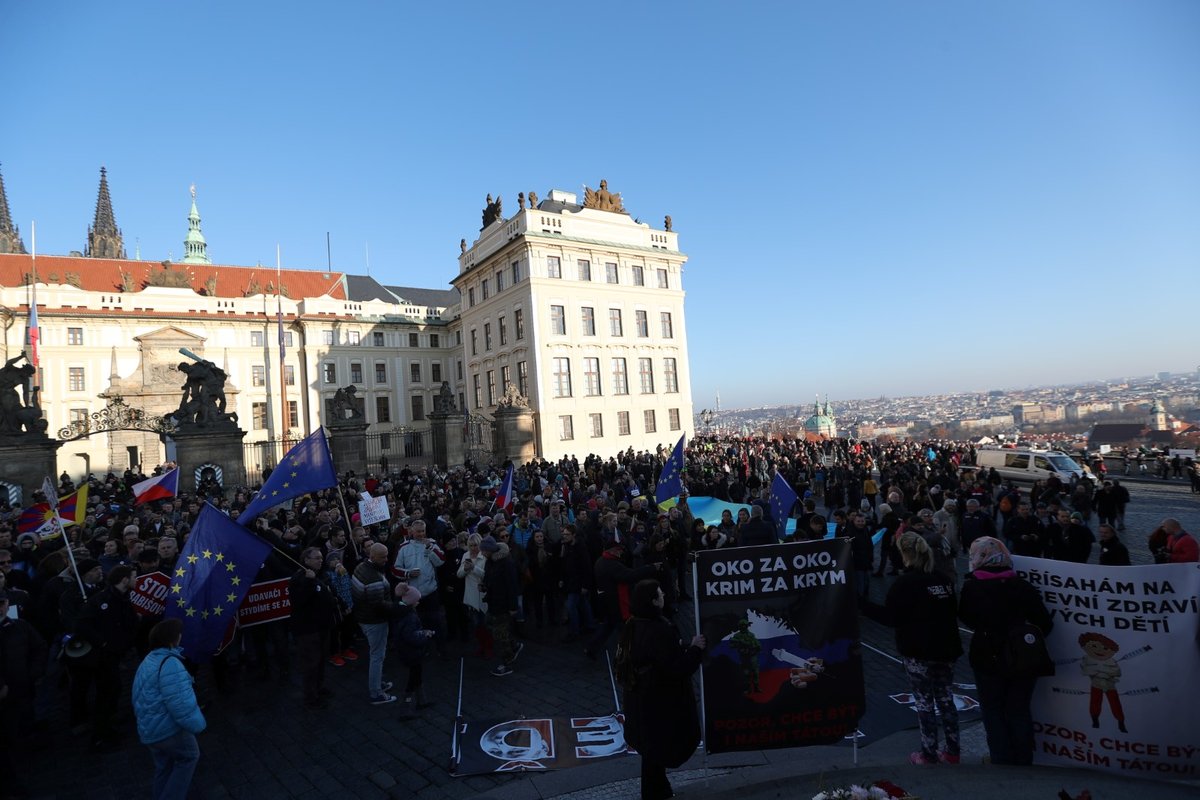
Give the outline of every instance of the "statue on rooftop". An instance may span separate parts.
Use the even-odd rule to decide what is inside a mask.
[[[619,193],[608,192],[607,181],[603,179],[600,182],[600,189],[594,190],[585,185],[585,194],[584,207],[592,209],[616,213],[627,213],[623,205],[622,199]]]

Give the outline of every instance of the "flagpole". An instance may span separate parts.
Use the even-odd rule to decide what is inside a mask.
[[[56,490],[47,495],[47,502],[53,511],[54,523],[66,549],[71,567],[74,573],[84,599],[87,600],[87,593],[75,559],[72,547],[66,535],[62,520],[58,513],[58,500]],[[52,480],[48,477],[43,481],[53,486]]]
[[[36,219],[31,224],[31,266],[32,278],[30,311],[27,320],[26,342],[32,351],[33,358],[31,362],[27,353],[25,359],[34,365],[34,372],[30,379],[26,400],[27,405],[38,406],[38,396],[40,392],[39,373],[39,346],[37,339],[40,335],[40,326],[37,326],[36,295],[37,276],[36,263]],[[33,338],[30,339],[29,320],[33,320],[35,324]]]
[[[276,270],[277,274],[276,284],[277,306],[277,322],[279,342],[279,378],[281,394],[281,408],[282,436],[284,448],[288,447],[290,426],[290,412],[287,397],[287,393],[284,336],[282,324],[281,293],[281,268],[280,247],[277,242]]]

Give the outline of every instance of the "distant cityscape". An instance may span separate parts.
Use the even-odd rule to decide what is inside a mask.
[[[1193,447],[1200,441],[1200,367],[1195,371],[1041,387],[909,397],[837,400],[820,397],[809,403],[732,409],[720,409],[718,398],[697,413],[696,433],[725,433],[752,436],[805,436],[810,439],[833,435],[867,440],[944,438],[964,440],[1064,439],[1075,440],[1086,438],[1091,445]]]

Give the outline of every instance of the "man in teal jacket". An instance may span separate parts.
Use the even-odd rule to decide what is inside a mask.
[[[137,670],[133,687],[133,703],[140,740],[150,748],[155,764],[155,773],[152,797],[156,800],[184,800],[199,758],[196,735],[205,729],[206,721],[198,705],[193,687],[193,679],[185,667],[180,646],[183,625],[179,619],[168,619],[155,625],[149,636],[150,651]]]

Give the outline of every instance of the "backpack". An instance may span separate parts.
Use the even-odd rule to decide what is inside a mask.
[[[1012,678],[1025,678],[1054,674],[1054,667],[1048,653],[1044,635],[1038,627],[1026,621],[1021,621],[1012,625],[1004,635],[998,655],[998,665],[1005,676]]]

